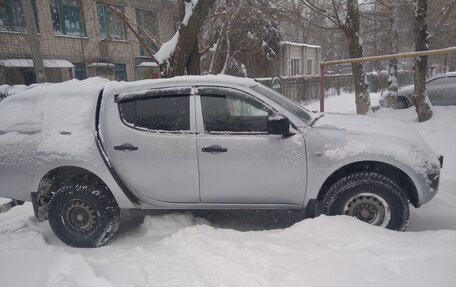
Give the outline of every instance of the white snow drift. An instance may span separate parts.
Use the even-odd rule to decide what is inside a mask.
[[[64,245],[54,235],[46,222],[42,223],[36,221],[30,204],[15,208],[5,214],[0,214],[0,286],[207,286],[404,286],[428,286],[450,287],[456,284],[456,195],[456,148],[456,107],[448,107],[434,107],[434,116],[430,121],[418,123],[413,108],[403,111],[381,110],[372,116],[381,118],[398,119],[407,127],[415,126],[437,154],[443,154],[445,158],[440,190],[435,199],[419,209],[412,209],[409,231],[402,233],[371,226],[348,217],[322,217],[302,221],[288,228],[275,230],[242,232],[231,229],[222,229],[189,213],[175,213],[158,216],[148,216],[142,226],[121,232],[106,246],[96,249],[75,249]],[[338,102],[351,104],[353,98],[346,95],[345,99],[334,97]],[[326,107],[331,107],[330,99]]]

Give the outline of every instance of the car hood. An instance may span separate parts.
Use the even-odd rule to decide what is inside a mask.
[[[317,129],[331,130],[335,130],[338,138],[337,143],[329,143],[325,144],[325,153],[328,157],[340,160],[348,156],[352,156],[360,154],[373,154],[392,157],[412,167],[421,173],[426,170],[439,165],[437,156],[431,149],[415,128],[406,126],[395,120],[383,119],[360,115],[340,114],[325,113],[323,117],[316,121],[313,127]]]
[[[319,127],[339,129],[345,130],[349,132],[372,134],[380,134],[388,136],[391,136],[414,142],[422,142],[424,141],[416,129],[404,125],[397,121],[388,119],[381,119],[368,116],[333,113],[324,113],[322,117],[314,123],[313,127]]]
[[[399,94],[411,94],[409,95],[413,94],[414,90],[414,85],[408,85],[406,86],[400,87],[398,91]]]

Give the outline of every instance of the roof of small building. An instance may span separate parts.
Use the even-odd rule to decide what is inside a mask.
[[[304,43],[300,43],[287,41],[283,41],[282,40],[281,45],[287,45],[294,46],[305,47],[317,49],[321,49],[321,46],[316,45],[312,45]]]

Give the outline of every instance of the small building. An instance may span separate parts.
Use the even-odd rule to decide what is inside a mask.
[[[50,82],[59,82],[74,78],[81,79],[94,76],[99,76],[114,80],[130,81],[148,78],[156,77],[158,68],[147,55],[132,32],[126,28],[125,23],[99,2],[88,0],[30,0],[31,2],[47,79]],[[0,5],[0,84],[30,84],[35,82],[35,77],[23,10],[20,0],[1,0]],[[174,35],[179,22],[176,4],[171,0],[116,0],[109,2],[115,4],[118,9],[162,43],[168,40]],[[139,29],[138,33],[153,51],[158,48],[145,36],[145,32]]]
[[[311,45],[303,43],[298,43],[286,41],[281,42],[279,65],[279,72],[281,76],[311,75],[318,75],[320,71],[320,64],[322,57],[321,47],[316,45]]]

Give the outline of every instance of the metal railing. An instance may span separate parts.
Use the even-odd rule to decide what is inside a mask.
[[[440,55],[456,54],[456,46],[443,49],[420,51],[411,52],[394,54],[375,56],[359,58],[355,58],[340,60],[329,61],[325,61],[320,63],[320,112],[324,112],[324,101],[325,95],[327,88],[325,87],[326,83],[325,67],[335,65],[370,62],[375,61],[379,61],[395,59],[413,58],[425,56]]]
[[[319,86],[320,78],[316,75],[312,76],[304,75],[299,76],[267,78],[263,78],[255,79],[260,83],[276,90],[291,99],[297,102],[304,102],[319,99]],[[352,92],[354,89],[351,73],[346,75],[329,75],[325,77],[326,87],[326,96],[334,95],[338,95],[344,92]]]
[[[312,100],[316,100],[320,98],[319,91],[320,77],[316,75],[311,76],[305,75],[288,77],[262,78],[255,79],[259,82],[267,86],[276,90],[291,99],[298,102],[304,102]],[[353,93],[354,91],[353,79],[352,74],[330,74],[325,76],[325,97],[330,96],[339,95],[343,93]],[[370,92],[379,92],[388,88],[388,73],[385,69],[384,71],[367,73],[366,77]],[[398,80],[399,86],[409,85],[413,83],[412,71],[408,70],[398,70]]]

